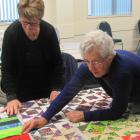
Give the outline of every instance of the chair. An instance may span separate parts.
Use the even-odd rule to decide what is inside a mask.
[[[71,79],[73,75],[77,69],[83,62],[81,59],[81,61],[77,61],[73,56],[67,53],[62,52],[62,57],[65,69],[63,77],[64,77],[64,82],[62,88],[63,90],[63,88]],[[96,82],[96,80],[92,78],[92,75],[91,78],[87,81],[86,82],[84,86],[83,85],[83,89],[88,89],[97,87],[101,86]]]
[[[138,30],[140,36],[140,19],[138,22]],[[138,50],[140,46],[140,39],[139,39],[136,50]]]
[[[64,65],[65,70],[64,73],[63,78],[64,76],[64,83],[62,89],[65,85],[66,84],[70,81],[70,80],[78,67],[77,60],[71,55],[67,53],[62,52],[61,55],[62,53],[62,57]]]
[[[99,29],[103,31],[108,33],[107,34],[111,36],[113,39],[114,44],[119,43],[121,46],[122,44],[122,50],[123,48],[123,44],[122,39],[117,38],[113,38],[112,31],[111,27],[109,23],[105,21],[101,22],[98,26],[98,30]]]

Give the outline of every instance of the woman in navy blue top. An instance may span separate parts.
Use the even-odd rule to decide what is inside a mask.
[[[101,109],[92,111],[73,111],[66,113],[66,115],[70,121],[74,122],[85,121],[93,121],[108,120],[112,120],[120,118],[127,108],[129,102],[134,102],[136,103],[140,101],[140,85],[139,87],[140,79],[140,58],[134,54],[130,52],[122,50],[115,51],[113,50],[114,46],[113,42],[111,37],[105,33],[99,30],[88,33],[85,40],[81,46],[81,51],[83,59],[84,59],[85,63],[80,66],[71,80],[64,88],[61,93],[52,103],[46,112],[42,116],[42,117],[38,119],[34,119],[26,123],[23,128],[23,132],[27,132],[31,130],[31,129],[35,127],[37,128],[41,127],[45,124],[68,103],[81,89],[86,81],[91,77],[97,80],[104,89],[113,99],[111,104],[109,108],[105,109]]]

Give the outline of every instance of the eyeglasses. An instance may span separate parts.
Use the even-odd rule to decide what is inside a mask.
[[[92,61],[84,60],[85,65],[86,64],[87,65],[91,64],[91,65],[99,67],[97,66],[101,66],[101,64],[106,60],[104,59],[103,59],[98,61],[90,60]]]
[[[30,26],[30,28],[35,28],[39,26],[40,25],[40,21],[32,22],[21,20],[20,19],[21,24],[25,27]]]

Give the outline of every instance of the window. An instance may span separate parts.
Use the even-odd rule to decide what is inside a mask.
[[[117,15],[122,16],[127,15],[131,15],[132,5],[132,0],[88,0],[88,16],[108,16]]]
[[[16,20],[17,19],[18,19],[17,4],[19,0],[0,0],[0,23],[12,22]]]

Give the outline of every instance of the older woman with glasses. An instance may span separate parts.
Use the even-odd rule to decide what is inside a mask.
[[[126,110],[129,102],[135,103],[140,102],[140,85],[139,87],[140,79],[140,58],[134,54],[130,52],[122,50],[115,51],[113,50],[114,46],[112,38],[106,33],[102,31],[98,30],[88,33],[85,40],[81,46],[81,53],[83,58],[85,62],[79,68],[71,80],[64,88],[58,96],[52,103],[46,112],[41,117],[37,119],[33,119],[26,123],[23,128],[23,132],[29,132],[33,128],[39,128],[48,123],[48,121],[68,103],[81,89],[85,82],[91,77],[97,80],[107,93],[107,94],[111,96],[113,100],[109,108],[91,111],[70,111],[65,114],[71,122],[90,121],[113,120],[122,117]],[[139,109],[140,112],[140,108]]]
[[[7,105],[4,110],[10,115],[18,113],[18,109],[21,105],[21,102],[46,97],[53,96],[57,95],[57,90],[60,89],[63,77],[63,71],[64,71],[59,44],[56,33],[52,25],[41,19],[43,18],[44,12],[44,4],[43,0],[19,0],[18,7],[19,19],[10,25],[5,32],[2,49],[2,80],[1,84],[2,86],[2,90],[6,93],[7,97]]]

